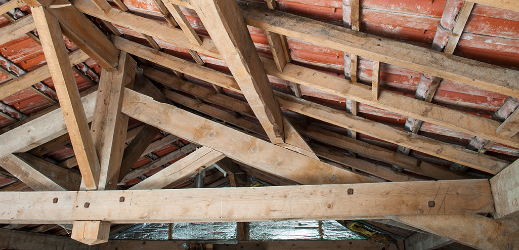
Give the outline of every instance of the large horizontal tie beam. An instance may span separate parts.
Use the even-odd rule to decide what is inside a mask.
[[[103,220],[115,223],[157,223],[186,222],[263,221],[267,220],[304,219],[308,220],[378,218],[395,215],[444,214],[453,214],[466,213],[471,214],[493,212],[493,205],[488,180],[466,180],[456,181],[354,184],[293,186],[253,188],[150,190],[55,192],[0,192],[0,200],[4,205],[0,207],[0,223],[68,223],[74,220],[90,221],[95,220]],[[167,197],[167,199],[149,199],[152,197]],[[371,209],[357,209],[360,207],[368,207]]]
[[[352,83],[348,80],[293,64],[287,64],[283,72],[278,71],[272,59],[262,58],[264,68],[268,74],[296,83],[310,87],[329,93],[386,110],[443,126],[458,131],[488,139],[514,147],[519,147],[519,135],[508,137],[494,133],[501,123],[493,120],[480,117],[419,100],[382,90],[377,101],[372,101],[372,93],[369,87],[360,84]],[[165,53],[156,52],[145,46],[117,37],[114,42],[119,49],[181,72],[234,91],[241,91],[237,83],[231,76],[202,67]],[[217,78],[206,76],[209,71],[215,72],[221,76]]]

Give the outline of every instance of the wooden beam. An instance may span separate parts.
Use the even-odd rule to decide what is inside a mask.
[[[285,135],[284,135],[282,115],[279,106],[274,97],[272,87],[262,66],[260,59],[241,14],[237,3],[231,0],[222,2],[217,2],[213,0],[194,1],[194,7],[205,26],[236,80],[255,114],[265,130],[271,141],[276,144],[283,143]]]
[[[495,204],[496,209],[495,218],[510,218],[519,215],[519,187],[517,177],[519,174],[519,161],[516,161],[513,163],[491,179],[491,183]]]
[[[44,65],[21,76],[17,78],[11,80],[0,86],[0,99],[3,99],[20,91],[31,86],[36,83],[44,80],[52,76],[49,70],[49,65]],[[90,57],[85,53],[80,50],[77,50],[69,54],[69,59],[72,66],[80,63]]]
[[[474,0],[470,2],[472,2],[484,5],[492,6],[492,7],[510,10],[514,11],[519,12],[519,3],[515,1],[505,0]]]
[[[64,35],[68,38],[78,47],[98,63],[103,68],[110,70],[116,70],[119,56],[119,51],[107,37],[82,13],[80,12],[73,6],[65,8],[50,8],[47,6],[51,5],[70,4],[69,0],[60,0],[56,1],[50,0],[25,0],[31,7],[42,6],[59,21]],[[97,7],[94,8],[99,11]]]
[[[390,218],[413,227],[420,229],[429,233],[444,237],[477,249],[493,250],[512,249],[519,244],[519,225],[516,220],[496,220],[486,217],[478,215],[408,215],[404,216],[391,216]]]
[[[293,64],[287,64],[283,72],[278,71],[272,59],[262,58],[264,68],[268,74],[296,83],[359,102],[389,111],[429,122],[469,134],[478,136],[514,147],[519,147],[519,136],[517,135],[511,138],[493,133],[501,123],[497,121],[436,105],[413,98],[404,96],[388,91],[381,91],[377,102],[372,100],[372,92],[369,87],[361,84],[352,83],[348,80]],[[115,38],[115,45],[122,50],[183,73],[194,76],[200,79],[237,92],[241,91],[236,81],[230,76],[224,73],[209,69],[164,53],[158,52],[139,44],[120,38]]]
[[[380,77],[380,62],[375,60],[373,60],[372,79],[372,100],[377,101],[378,101],[379,94],[380,90],[379,91]]]
[[[250,182],[248,178],[247,173],[243,170],[235,163],[229,158],[224,158],[216,163],[217,165],[226,171],[229,176],[231,187],[246,187],[250,186]]]
[[[292,180],[305,184],[312,184],[324,179],[325,183],[348,183],[373,182],[371,178],[358,175],[329,165],[299,154],[284,148],[276,146],[270,143],[201,117],[175,107],[157,102],[148,97],[126,88],[122,112],[134,118],[193,142],[210,147],[223,153],[229,157],[268,172],[287,178],[293,176]],[[301,170],[295,173],[291,168],[297,168]],[[297,173],[306,173],[301,175]]]
[[[74,221],[73,225],[73,229],[71,234],[71,238],[84,244],[91,245],[99,244],[104,243],[108,241],[111,222],[103,221],[95,220],[97,221]]]
[[[449,54],[453,54],[454,51],[462,34],[467,22],[469,18],[474,5],[474,2],[468,1],[464,1],[461,9],[457,17],[456,22],[454,26],[450,36],[447,44],[445,48],[444,53]]]
[[[461,213],[486,213],[494,211],[488,180],[464,180],[459,181],[417,182],[395,183],[391,182],[362,184],[312,185],[251,188],[152,190],[53,192],[0,192],[0,199],[5,205],[0,208],[0,223],[34,223],[38,224],[57,223],[68,223],[73,220],[106,220],[115,223],[159,223],[239,221],[243,222],[288,219],[305,219],[309,220],[375,218],[404,215],[449,215],[457,216]],[[344,206],[340,204],[360,204],[371,209],[358,209],[358,206]],[[150,199],[150,197],[169,197],[166,199]],[[58,198],[58,204],[53,203],[53,198]],[[197,209],[190,209],[196,204]]]
[[[194,44],[201,46],[203,45],[203,43],[199,36],[196,33],[185,16],[177,5],[172,4],[168,1],[162,1],[169,12],[173,17],[184,33],[189,41]],[[157,0],[160,1],[162,0]]]
[[[34,156],[24,153],[17,154],[13,154],[5,156],[0,159],[0,165],[14,176],[36,191],[68,191],[79,190],[79,186],[81,181],[81,176],[75,173],[57,166]]]
[[[78,90],[70,63],[58,20],[43,7],[32,7],[32,12],[35,19],[44,52],[60,102],[67,127],[84,182],[87,189],[97,189],[99,178],[100,165],[88,126],[85,112],[81,103]]]
[[[26,152],[32,155],[38,156],[42,156],[53,150],[57,148],[62,147],[70,143],[70,138],[68,134],[65,134],[38,147],[34,148]]]
[[[201,171],[203,169],[224,158],[226,156],[221,153],[210,148],[202,147],[174,163],[164,169],[132,187],[128,190],[139,190],[158,189],[163,188],[174,182],[182,181]]]
[[[98,155],[100,163],[99,190],[106,190],[116,189],[125,145],[128,122],[129,117],[121,113],[123,94],[126,87],[132,88],[134,83],[136,68],[136,63],[127,52],[121,52],[118,65],[118,70],[114,71],[102,70],[95,110],[91,128],[92,137],[94,142],[95,149]]]
[[[285,142],[278,145],[286,148],[306,156],[315,159],[320,160],[307,143],[301,136],[298,131],[294,128],[290,121],[283,117],[285,136]]]
[[[112,8],[110,4],[105,0],[92,0],[92,1],[101,11],[106,12],[110,11]]]
[[[1,28],[0,29],[0,34],[3,34],[0,38],[0,44],[4,44],[10,41],[18,38],[22,36],[26,33],[35,29],[36,27],[34,23],[34,20],[32,15],[28,15],[16,21]]]
[[[513,137],[515,135],[519,132],[519,117],[518,112],[519,114],[519,109],[516,109],[496,130],[496,134],[498,134],[509,137]]]
[[[16,8],[18,8],[25,5],[25,2],[22,0],[14,0],[7,2],[1,5],[0,6],[0,14],[3,14],[7,12]]]
[[[407,250],[430,250],[437,249],[455,242],[451,240],[440,236],[430,234],[420,233],[416,233],[409,237],[404,240],[405,248]]]
[[[95,249],[86,245],[74,241],[67,237],[52,235],[49,234],[33,233],[15,230],[0,229],[0,249],[18,249],[33,250],[44,249],[83,250],[95,250]]]

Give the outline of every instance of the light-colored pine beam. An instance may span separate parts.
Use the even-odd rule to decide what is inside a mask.
[[[464,1],[463,5],[457,17],[456,22],[454,26],[450,36],[447,44],[445,47],[444,53],[449,54],[453,54],[454,51],[457,45],[465,27],[474,6],[474,2],[470,1]]]
[[[391,182],[363,184],[310,185],[251,188],[217,188],[162,190],[81,191],[75,192],[1,192],[0,199],[5,205],[0,207],[0,223],[33,223],[37,224],[58,223],[68,223],[74,220],[78,221],[107,220],[117,223],[173,223],[186,222],[259,221],[289,219],[324,220],[331,219],[383,218],[388,216],[411,215],[452,215],[486,213],[493,211],[493,204],[488,180],[465,180],[461,181],[417,182],[395,183]],[[358,206],[345,206],[341,204],[360,204],[371,209],[358,209]],[[167,199],[150,199],[150,197],[167,197]],[[58,203],[53,203],[54,198],[58,198]],[[192,209],[195,204],[197,209]]]
[[[511,0],[472,0],[471,2],[480,4],[485,5],[491,6],[497,8],[505,9],[514,11],[519,12],[519,2]]]
[[[110,4],[105,0],[92,0],[92,1],[101,11],[106,12],[110,11],[112,8]]]
[[[35,29],[36,27],[34,23],[34,20],[32,15],[28,15],[16,21],[1,28],[0,29],[0,34],[2,34],[2,36],[0,36],[0,44],[3,44],[15,39],[16,39],[22,36],[26,33]]]
[[[71,239],[75,240],[87,245],[94,245],[104,243],[108,241],[111,223],[107,221],[93,220],[78,220],[73,222],[73,229],[71,235]]]
[[[519,109],[517,109],[496,129],[496,133],[502,135],[509,137],[513,137],[515,135],[519,132],[519,117],[518,112],[519,114]]]
[[[347,183],[374,182],[371,178],[352,173],[329,165],[254,137],[172,106],[160,103],[146,96],[126,88],[122,113],[173,134],[192,142],[212,148],[237,161],[247,163],[266,172],[272,173],[285,178],[293,177],[292,179],[303,184],[309,184],[318,182],[331,183]],[[291,169],[297,167],[300,171],[295,172]]]
[[[265,31],[265,34],[270,47],[273,58],[279,71],[283,71],[286,64],[291,61],[291,59],[287,41],[284,36],[273,32]],[[273,10],[277,8],[277,4],[275,0],[266,0],[267,5],[269,9],[273,9]]]
[[[81,102],[78,89],[72,69],[70,67],[70,63],[58,20],[43,7],[32,7],[32,12],[34,17],[44,52],[60,102],[67,127],[84,182],[87,189],[97,189],[100,171],[100,167],[98,158],[88,126],[86,115]]]
[[[262,125],[270,139],[274,144],[284,143],[284,136],[283,121],[281,111],[274,97],[272,87],[262,66],[261,61],[249,33],[240,11],[236,2],[231,0],[226,1],[202,0],[193,3],[198,15],[201,19],[225,61],[240,87],[256,116]]]
[[[493,140],[514,147],[519,147],[519,135],[510,138],[493,133],[501,123],[487,118],[480,117],[426,102],[413,98],[382,90],[377,101],[372,101],[372,93],[368,86],[352,83],[351,81],[314,70],[288,63],[283,72],[278,71],[272,59],[262,58],[264,68],[268,74],[293,82],[356,101],[389,111],[440,125],[455,130]],[[240,91],[238,84],[232,77],[226,74],[195,65],[195,64],[175,57],[165,53],[159,53],[145,46],[120,38],[115,38],[115,44],[120,49],[164,66],[198,78],[216,85],[236,91]],[[209,73],[212,77],[207,77]]]
[[[421,233],[416,233],[409,237],[404,240],[405,248],[407,250],[430,250],[437,249],[455,242],[450,239],[435,235],[431,234]]]
[[[184,181],[199,172],[225,157],[222,153],[207,147],[203,147],[182,158],[164,169],[132,187],[128,190],[140,190],[161,189],[175,182]]]
[[[81,176],[71,171],[67,170],[34,156],[24,153],[19,153],[15,154],[11,154],[0,158],[0,165],[14,176],[33,189],[37,191],[68,191],[79,190],[79,186],[81,181]]]
[[[518,183],[519,169],[519,161],[516,161],[509,166],[491,179],[490,181],[494,198],[495,206],[496,210],[495,217],[498,218],[509,218],[516,217],[519,213],[519,187]]]
[[[50,8],[49,5],[55,5],[70,4],[69,0],[24,0],[32,7],[43,7],[55,18],[59,21],[63,34],[68,38],[78,47],[98,63],[103,68],[110,70],[116,70],[119,56],[119,51],[107,37],[82,13],[72,6],[61,8]],[[93,7],[99,12],[103,12],[96,7]]]
[[[116,189],[118,181],[119,173],[125,145],[128,122],[129,117],[121,113],[123,95],[125,87],[133,88],[136,68],[136,63],[127,52],[121,52],[117,71],[110,71],[103,69],[101,75],[98,92],[98,96],[96,104],[91,128],[91,132],[95,148],[99,158],[100,164],[99,190],[109,190]]]
[[[165,0],[163,2],[169,12],[173,17],[191,43],[196,44],[200,46],[202,46],[203,43],[201,39],[190,24],[189,22],[178,6],[170,3],[169,1]],[[158,0],[156,1],[160,1],[162,0]]]

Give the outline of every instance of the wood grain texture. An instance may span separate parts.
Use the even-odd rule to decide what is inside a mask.
[[[0,14],[3,14],[11,10],[22,6],[26,4],[25,3],[23,0],[13,0],[8,2],[7,2],[1,5],[0,6]]]
[[[0,36],[0,44],[4,44],[10,41],[18,38],[22,36],[26,33],[35,29],[36,28],[33,17],[32,15],[28,15],[12,23],[7,25],[1,28],[0,29],[0,34],[2,34],[2,36]]]
[[[247,163],[264,171],[292,179],[303,184],[309,184],[322,182],[327,183],[350,183],[373,182],[374,180],[329,165],[277,146],[270,143],[209,120],[172,106],[159,103],[146,96],[137,93],[131,90],[126,89],[123,107],[123,113],[173,134],[198,144],[210,147],[223,153],[227,156],[241,162]],[[295,169],[300,170],[295,173]]]
[[[71,239],[78,241],[84,244],[90,245],[94,245],[104,243],[108,241],[110,228],[111,223],[106,221],[74,221],[73,225],[73,229],[71,235]]]
[[[126,87],[132,88],[134,83],[136,62],[125,52],[121,52],[119,58],[118,69],[113,71],[102,69],[98,92],[98,96],[91,128],[91,132],[95,148],[99,158],[100,163],[99,190],[112,189],[116,189],[125,145],[129,117],[121,113],[123,94]]]
[[[487,180],[454,181],[352,184],[314,185],[250,188],[219,188],[159,190],[94,191],[64,192],[0,192],[0,199],[5,206],[0,207],[0,223],[67,223],[73,220],[106,220],[115,223],[162,223],[235,221],[242,222],[293,219],[319,220],[338,219],[380,218],[387,216],[412,215],[440,215],[449,214],[457,216],[461,213],[471,214],[493,212],[493,207],[489,184]],[[59,206],[51,201],[55,198],[59,199]],[[167,197],[167,199],[150,199],[150,197]],[[353,194],[348,194],[347,189],[353,189]],[[431,202],[437,203],[434,207],[429,207]],[[357,204],[354,206],[345,206],[341,204]],[[359,207],[369,207],[369,209],[359,209]],[[88,201],[89,207],[83,206]],[[125,197],[123,202],[119,197]]]
[[[519,114],[519,109],[516,109],[496,130],[496,134],[499,134],[504,136],[511,137],[515,136],[519,131],[519,117],[518,112]]]
[[[274,143],[284,143],[284,135],[282,115],[278,104],[274,97],[272,87],[268,79],[254,44],[236,2],[232,0],[223,1],[205,0],[193,2],[196,11],[225,61],[248,102],[270,139]]]
[[[492,187],[492,191],[494,198],[496,210],[495,217],[498,218],[509,218],[516,217],[519,213],[519,181],[517,177],[519,174],[519,161],[516,161],[491,179],[490,182]]]
[[[86,116],[80,98],[78,89],[72,69],[71,70],[67,50],[62,35],[60,25],[57,19],[44,8],[40,6],[31,8],[33,13],[45,56],[48,64],[60,103],[65,121],[78,162],[81,173],[87,189],[97,189],[99,178],[100,165],[90,132],[88,126]]]

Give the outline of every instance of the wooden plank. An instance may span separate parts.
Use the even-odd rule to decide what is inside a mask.
[[[167,163],[187,154],[196,149],[196,145],[192,144],[183,147],[166,155],[163,156],[156,160],[139,167],[133,170],[124,176],[120,182],[124,183],[130,180],[138,177],[160,166],[167,164]]]
[[[457,19],[450,36],[447,44],[445,48],[444,53],[449,54],[453,54],[454,51],[462,34],[467,22],[469,18],[474,5],[474,2],[468,1],[464,1],[461,9],[457,17]]]
[[[98,92],[98,96],[96,104],[91,128],[91,132],[94,146],[99,158],[100,163],[99,190],[107,190],[116,189],[118,181],[121,164],[125,147],[125,142],[129,117],[121,113],[123,95],[125,87],[132,88],[134,83],[136,68],[136,63],[127,52],[121,52],[117,70],[110,71],[102,69]]]
[[[514,11],[519,12],[519,4],[517,1],[505,0],[473,0],[475,1],[470,1],[472,2],[485,5],[491,6],[497,8],[506,9]]]
[[[0,6],[0,14],[3,14],[7,12],[16,8],[18,8],[26,4],[25,3],[23,0],[13,0],[8,2],[7,2],[1,5]]]
[[[496,133],[505,136],[509,137],[513,137],[515,135],[519,132],[519,117],[518,112],[519,114],[519,109],[517,109],[496,129]]]
[[[430,250],[437,249],[455,242],[451,240],[440,236],[430,234],[420,233],[416,233],[409,237],[404,240],[406,250]]]
[[[1,166],[8,171],[14,176],[36,191],[56,191],[79,190],[79,186],[81,181],[81,177],[73,172],[59,167],[36,157],[25,153],[21,153],[19,154],[13,154],[5,156],[0,159]]]
[[[98,63],[103,68],[110,70],[116,70],[119,56],[119,51],[107,37],[82,13],[74,7],[60,8],[48,8],[49,5],[57,5],[70,4],[69,0],[31,0],[26,2],[32,7],[38,5],[43,5],[49,13],[55,17],[59,21],[64,35],[68,38],[78,47]],[[94,5],[94,7],[98,12],[102,12]]]
[[[407,216],[393,216],[390,218],[395,220],[425,231],[429,233],[444,237],[477,249],[493,250],[512,249],[519,244],[519,225],[516,220],[502,220],[498,221],[490,218],[477,215],[411,215]]]
[[[178,6],[170,3],[169,1],[163,1],[164,4],[169,12],[173,17],[184,33],[189,41],[194,44],[201,46],[204,44],[189,22]]]
[[[51,76],[48,65],[44,65],[21,76],[17,78],[11,80],[0,86],[0,99],[3,99],[20,91],[31,86],[37,82],[45,80]],[[88,59],[89,57],[88,55],[80,50],[75,51],[70,53],[69,58],[72,66]]]
[[[510,218],[519,215],[519,182],[517,178],[519,174],[519,161],[516,161],[513,163],[491,179],[491,183],[495,204],[496,209],[495,218]]]
[[[22,36],[26,33],[35,29],[36,27],[32,15],[28,15],[16,21],[1,28],[0,29],[0,34],[2,34],[2,36],[0,36],[0,44],[4,44],[10,41],[18,38]]]
[[[315,159],[320,160],[307,143],[301,136],[299,133],[286,118],[283,118],[285,135],[285,142],[278,145],[286,148],[306,156]]]
[[[160,131],[159,129],[149,125],[145,125],[145,126],[126,148],[123,155],[118,180],[121,181],[128,173],[132,167],[143,154],[142,154],[154,139]]]
[[[91,245],[99,244],[104,243],[108,241],[110,228],[111,223],[106,221],[74,221],[73,225],[73,229],[71,234],[71,238],[84,244]]]
[[[179,26],[175,20],[172,16],[170,12],[166,6],[162,1],[163,0],[153,0],[154,3],[157,8],[162,14],[163,16],[166,20],[172,27],[176,27]]]
[[[519,134],[511,138],[493,133],[501,123],[493,120],[480,117],[426,102],[413,98],[404,96],[388,91],[381,91],[377,102],[372,100],[372,93],[368,86],[351,82],[351,81],[293,64],[287,64],[283,72],[278,71],[272,59],[262,58],[263,65],[268,74],[293,82],[382,109],[436,124],[458,131],[488,139],[514,147],[519,147]],[[116,38],[115,43],[118,48],[127,52],[181,72],[228,89],[239,92],[241,91],[235,80],[227,74],[206,68],[161,52],[157,52],[145,46],[120,38]]]
[[[241,162],[247,163],[262,170],[287,178],[293,176],[292,180],[305,184],[320,182],[324,179],[324,183],[349,183],[370,182],[375,181],[370,178],[362,176],[337,168],[270,143],[201,117],[175,107],[157,102],[148,97],[126,88],[123,108],[123,112],[131,117],[157,127],[163,130],[198,144],[210,147],[223,153],[227,156]],[[293,168],[301,169],[296,173],[290,169]],[[306,173],[303,176],[297,173]]]
[[[128,190],[141,190],[158,189],[163,188],[174,182],[184,180],[201,171],[216,162],[224,158],[226,155],[207,147],[203,147],[182,158],[164,169],[132,187]]]
[[[229,158],[224,158],[216,163],[219,167],[225,170],[229,176],[231,187],[246,187],[250,186],[250,182],[248,178],[247,173],[243,170],[235,163]]]
[[[106,12],[110,11],[112,7],[111,6],[106,0],[92,0],[92,1],[101,11]]]
[[[201,46],[191,43],[182,30],[142,17],[113,8],[110,12],[106,13],[99,12],[93,3],[87,0],[73,0],[72,3],[77,9],[84,13],[110,22],[162,40],[182,47],[201,52],[204,54],[217,58],[222,58],[212,40],[207,38],[202,39],[203,44]]]
[[[366,240],[356,240],[320,241],[251,241],[239,242],[236,244],[214,244],[214,250],[239,250],[243,249],[254,250],[325,250],[332,249],[355,250],[380,250],[383,245],[373,244]],[[176,241],[142,241],[120,240],[110,240],[107,244],[101,245],[99,250],[123,249],[128,250],[151,250],[158,249],[179,250],[183,250],[182,246],[184,242]]]
[[[115,223],[160,223],[240,221],[244,222],[289,219],[322,220],[335,219],[381,218],[387,216],[412,215],[448,215],[459,216],[461,212],[472,214],[493,212],[493,204],[488,179],[455,181],[421,182],[396,183],[392,182],[359,184],[310,185],[250,188],[219,188],[160,190],[83,191],[73,192],[0,192],[0,199],[4,205],[0,209],[0,223],[67,223],[73,220],[106,220]],[[340,204],[357,204],[371,209],[358,209],[358,206],[344,206]],[[167,199],[150,199],[150,197],[167,197]],[[53,198],[58,198],[59,202],[54,205]]]
[[[68,130],[74,150],[85,185],[87,189],[97,189],[100,168],[98,159],[89,130],[85,113],[83,106],[80,101],[79,93],[70,63],[58,20],[42,7],[32,7],[32,12],[35,19],[44,52],[55,86]]]
[[[33,250],[50,249],[73,250],[94,250],[97,248],[93,248],[75,241],[67,237],[52,235],[48,234],[34,233],[26,232],[15,230],[0,229],[0,249],[16,249]]]
[[[240,87],[241,90],[271,141],[276,144],[284,142],[283,120],[280,108],[274,97],[272,87],[262,66],[261,61],[249,33],[236,2],[232,0],[224,1],[205,0],[193,2],[196,11],[221,54]]]
[[[35,148],[28,151],[26,152],[32,155],[41,156],[59,147],[65,146],[66,144],[70,143],[70,137],[66,134]]]
[[[378,101],[379,94],[380,90],[379,91],[380,77],[380,62],[375,60],[373,60],[372,79],[372,100],[377,101]]]

